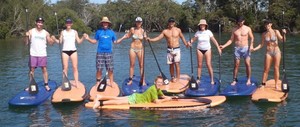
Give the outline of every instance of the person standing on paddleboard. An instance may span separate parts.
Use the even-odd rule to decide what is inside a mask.
[[[78,33],[76,30],[72,29],[73,22],[69,17],[65,22],[66,29],[61,32],[60,35],[59,40],[56,39],[55,36],[51,36],[52,39],[55,40],[56,43],[61,43],[63,44],[62,49],[63,70],[63,71],[67,76],[68,72],[68,62],[70,57],[72,64],[73,68],[73,72],[75,83],[74,85],[77,87],[77,83],[79,82],[78,63],[78,58],[76,44],[76,40],[78,44],[81,44],[83,42],[84,38],[79,38]]]
[[[112,105],[131,104],[140,104],[153,102],[156,103],[160,103],[172,100],[174,97],[173,98],[169,96],[165,96],[161,90],[158,88],[164,84],[162,76],[157,76],[153,85],[147,89],[144,93],[133,93],[132,95],[128,96],[118,97],[112,96],[108,96],[96,95],[96,99],[94,99],[94,105],[93,107],[94,109],[104,105]],[[161,99],[158,98],[163,98]]]
[[[103,17],[101,21],[100,22],[101,28],[97,30],[95,34],[94,39],[88,38],[90,37],[86,34],[84,34],[84,36],[89,42],[94,44],[97,43],[98,43],[98,45],[96,57],[96,70],[97,68],[96,76],[97,84],[99,84],[101,80],[102,75],[102,71],[105,67],[106,71],[108,71],[108,75],[110,80],[110,84],[112,85],[114,81],[113,72],[114,67],[113,64],[113,50],[112,52],[113,47],[113,43],[116,43],[116,36],[113,30],[110,29],[111,23],[108,17]]]
[[[183,35],[181,30],[175,26],[175,19],[172,17],[171,16],[168,20],[168,28],[162,31],[161,34],[156,37],[151,39],[149,38],[146,39],[150,42],[154,42],[160,40],[164,37],[166,38],[167,44],[167,64],[169,64],[169,67],[172,80],[170,81],[174,82],[179,81],[180,75],[180,62],[181,56],[179,39],[180,37],[186,47],[188,47],[188,44],[185,39]],[[175,78],[174,72],[174,68],[176,68],[176,76]]]
[[[146,33],[144,29],[142,27],[142,21],[143,21],[141,17],[137,17],[135,20],[135,24],[136,26],[131,28],[128,33],[123,36],[123,37],[117,40],[117,43],[121,43],[122,40],[127,39],[131,37],[132,39],[132,40],[129,52],[130,65],[129,74],[129,80],[127,84],[127,85],[131,85],[132,83],[132,79],[134,74],[134,70],[135,58],[137,57],[139,62],[140,72],[140,73],[142,77],[143,65],[143,54],[144,56],[143,47],[143,40],[145,36],[146,38]],[[143,85],[146,85],[145,81],[143,81]]]
[[[281,57],[281,53],[280,49],[278,45],[278,40],[284,42],[283,39],[286,33],[286,30],[282,28],[283,36],[280,34],[279,30],[276,30],[272,28],[272,21],[270,20],[265,20],[264,22],[264,26],[266,30],[262,35],[261,43],[251,51],[256,51],[263,47],[266,43],[266,50],[265,59],[264,70],[262,78],[262,87],[264,87],[268,77],[268,75],[272,61],[274,64],[274,73],[275,85],[277,90],[280,90],[280,88],[277,88],[278,84],[277,85],[280,76],[279,72]]]
[[[233,81],[230,85],[234,85],[238,82],[237,78],[238,70],[240,63],[241,56],[243,58],[244,58],[246,69],[247,80],[246,84],[249,85],[251,84],[250,77],[251,79],[251,71],[250,56],[251,56],[250,52],[253,48],[254,37],[251,28],[248,26],[244,25],[245,21],[245,19],[241,16],[239,17],[238,17],[236,21],[237,25],[234,29],[233,27],[232,33],[230,38],[224,45],[220,45],[220,48],[223,50],[233,42],[235,43],[235,45],[234,50],[235,48],[234,55],[234,62]],[[249,37],[250,39],[250,45],[249,42]]]
[[[47,53],[46,46],[47,48],[47,43],[51,45],[55,42],[51,39],[51,38],[49,33],[44,29],[43,28],[44,20],[42,17],[38,17],[36,20],[35,24],[35,28],[33,28],[27,32],[26,33],[26,38],[30,38],[28,39],[24,39],[26,40],[26,44],[30,44],[30,56],[29,64],[30,70],[29,74],[35,75],[34,74],[35,68],[40,67],[41,67],[43,75],[45,88],[48,91],[50,91],[50,87],[48,85],[48,81],[47,62]],[[27,91],[30,89],[28,88],[24,89]]]
[[[211,83],[212,85],[215,84],[213,73],[213,70],[211,62],[212,54],[210,40],[214,43],[218,50],[220,56],[222,52],[217,41],[214,37],[212,32],[209,30],[208,29],[208,25],[205,19],[201,19],[198,25],[199,29],[189,43],[190,46],[192,46],[192,43],[197,40],[198,40],[197,49],[198,66],[197,71],[198,69],[197,80],[198,85],[200,82],[200,78],[202,70],[202,63],[204,55],[206,58],[206,63],[209,73],[211,79]]]

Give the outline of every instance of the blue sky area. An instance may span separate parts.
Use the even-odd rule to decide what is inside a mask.
[[[107,0],[88,0],[92,3],[106,3]],[[180,4],[186,0],[175,0],[176,2]],[[55,3],[60,0],[50,0],[52,4],[53,3]]]

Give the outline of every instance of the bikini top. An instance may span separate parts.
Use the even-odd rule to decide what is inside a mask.
[[[140,35],[133,34],[132,37],[134,40],[142,40],[143,38],[143,36],[138,36]]]
[[[265,42],[271,43],[272,42],[276,42],[277,40],[277,39],[276,35],[271,35],[271,37],[265,37]]]

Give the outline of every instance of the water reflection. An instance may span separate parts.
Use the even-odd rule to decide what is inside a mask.
[[[63,103],[53,104],[53,106],[56,112],[60,115],[60,119],[62,123],[63,126],[70,127],[80,127],[81,125],[81,123],[79,119],[80,115],[80,113],[84,107],[82,104],[82,102],[77,102],[79,103]]]

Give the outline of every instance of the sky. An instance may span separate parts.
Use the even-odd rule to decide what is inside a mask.
[[[106,3],[107,0],[88,0],[92,3]],[[180,4],[186,0],[175,0],[176,2]],[[60,0],[51,0],[51,3],[55,3]]]

